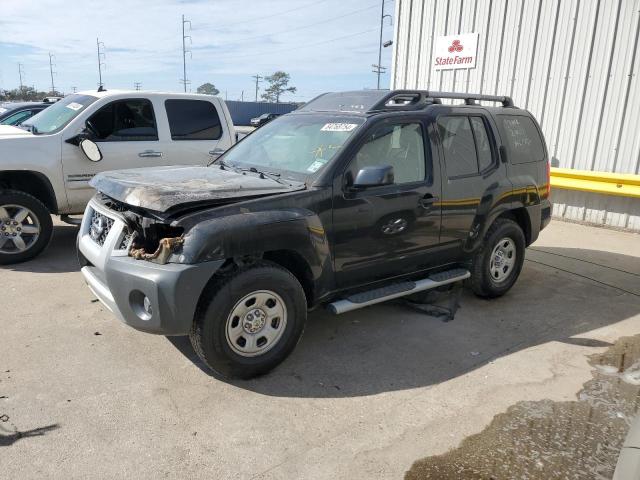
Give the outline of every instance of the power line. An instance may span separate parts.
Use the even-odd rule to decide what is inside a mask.
[[[237,58],[258,56],[267,55],[275,53],[280,53],[292,51],[329,43],[373,32],[378,30],[378,28],[374,28],[343,36],[330,39],[320,42],[298,46],[293,48],[270,51],[256,52],[247,54],[237,55],[233,54],[229,54],[233,59]]]
[[[314,2],[313,2],[291,9],[268,15],[240,21],[224,25],[217,28],[224,28],[241,24],[245,24],[250,22],[261,21],[267,19],[276,17],[288,13],[304,9],[323,3],[327,2],[329,0],[319,0]]]
[[[183,64],[183,77],[180,82],[183,83],[185,94],[187,91],[187,86],[191,82],[187,79],[186,70],[186,54],[189,53],[192,59],[192,53],[190,49],[188,51],[186,48],[186,39],[188,38],[191,45],[192,39],[190,35],[185,35],[185,26],[188,22],[189,26],[189,30],[191,30],[191,21],[185,19],[184,13],[182,16],[182,42]]]
[[[289,33],[290,32],[302,30],[311,27],[328,23],[332,21],[346,17],[368,10],[378,7],[376,3],[367,7],[352,11],[348,13],[337,16],[320,21],[280,31],[248,37],[241,38],[234,41],[234,44],[240,42],[277,35]]]

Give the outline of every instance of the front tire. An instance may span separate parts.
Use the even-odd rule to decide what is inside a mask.
[[[503,295],[513,286],[520,274],[524,260],[526,243],[523,232],[519,225],[511,219],[499,218],[491,225],[484,238],[481,248],[476,252],[472,263],[470,283],[474,293],[478,296],[486,298],[495,298]]]
[[[198,308],[190,336],[191,342],[197,354],[210,369],[223,377],[247,379],[266,373],[282,362],[292,351],[302,335],[307,314],[306,298],[300,282],[288,271],[270,262],[261,262],[213,279],[208,286]]]
[[[12,190],[0,191],[0,265],[12,264],[27,261],[37,256],[47,247],[52,237],[53,225],[50,214],[44,204],[34,197],[26,193]]]

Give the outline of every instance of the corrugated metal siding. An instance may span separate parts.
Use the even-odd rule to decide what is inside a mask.
[[[607,172],[640,173],[640,86],[638,78],[639,63],[640,0],[396,0],[395,38],[392,65],[391,88],[412,88],[512,95],[516,105],[529,109],[540,121],[554,166]],[[554,215],[570,219],[640,231],[640,200],[636,199],[554,190]],[[469,70],[434,71],[431,66],[435,36],[479,32],[477,68]]]

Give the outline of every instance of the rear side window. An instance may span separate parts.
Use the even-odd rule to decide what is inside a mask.
[[[465,116],[442,116],[437,119],[437,124],[438,130],[445,156],[447,174],[449,178],[476,174],[479,172],[474,139],[469,118]]]
[[[495,164],[495,159],[485,122],[481,116],[439,116],[436,122],[444,153],[448,178],[476,175],[486,170]]]
[[[531,118],[525,116],[507,115],[498,115],[498,127],[507,151],[507,157],[512,164],[518,164],[541,161],[545,158],[544,145],[537,128]]]
[[[174,99],[172,100],[166,100],[165,104],[170,128],[172,140],[216,140],[221,138],[222,134],[222,128],[218,113],[212,102],[200,100],[182,100]]]

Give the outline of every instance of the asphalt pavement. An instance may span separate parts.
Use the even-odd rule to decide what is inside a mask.
[[[530,250],[519,282],[505,298],[484,301],[465,291],[454,321],[445,322],[397,304],[383,304],[335,317],[323,310],[311,313],[303,339],[291,357],[271,374],[251,381],[226,382],[208,375],[185,337],[168,338],[141,333],[122,324],[95,300],[81,278],[75,256],[76,228],[57,222],[51,248],[38,259],[24,264],[0,268],[0,478],[133,478],[250,479],[310,478],[343,479],[402,478],[416,460],[453,450],[466,438],[485,429],[495,416],[520,401],[573,401],[594,370],[586,356],[603,352],[620,337],[640,334],[640,235],[554,221]]]

